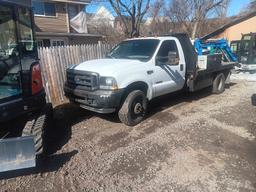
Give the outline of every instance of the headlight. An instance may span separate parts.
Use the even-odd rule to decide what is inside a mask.
[[[100,77],[100,89],[111,90],[117,90],[118,88],[117,83],[115,79],[116,78],[110,77]]]

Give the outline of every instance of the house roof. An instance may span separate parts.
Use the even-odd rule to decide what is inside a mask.
[[[79,4],[90,4],[91,2],[91,0],[53,0],[51,1],[60,2],[70,3]]]
[[[36,32],[36,36],[54,37],[102,37],[102,35],[97,34],[81,33],[62,33],[46,32]]]
[[[255,16],[256,16],[256,11],[252,12],[246,15],[240,17],[222,26],[216,30],[209,34],[208,34],[201,38],[201,39],[205,40],[203,39],[208,39],[213,37],[221,33],[227,29],[228,28],[235,25],[247,20]]]
[[[20,1],[14,0],[0,0],[0,2],[3,2],[12,3],[24,6],[29,7],[31,7],[31,0],[18,0]]]
[[[98,18],[102,17],[106,18],[106,17],[111,20],[114,20],[115,18],[111,12],[104,6],[99,7],[98,9],[94,15],[94,17],[100,17]]]

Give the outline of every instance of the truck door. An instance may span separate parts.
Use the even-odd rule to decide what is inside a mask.
[[[152,78],[154,93],[154,97],[162,95],[176,91],[182,89],[184,85],[185,81],[185,61],[183,53],[182,48],[179,42],[175,40],[166,40],[164,41],[163,41],[160,47],[156,56],[156,62],[154,67],[154,71],[153,80]],[[174,55],[175,53],[176,57],[175,61],[171,61],[170,58],[170,54]]]

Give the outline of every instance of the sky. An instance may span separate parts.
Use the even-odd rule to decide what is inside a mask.
[[[232,16],[237,14],[250,3],[250,0],[232,0],[228,11],[228,16]]]
[[[250,0],[231,0],[231,1],[228,11],[228,16],[232,16],[236,15],[244,8],[249,4]],[[93,4],[93,3],[88,6],[87,6],[86,10],[88,13],[92,13],[96,12],[99,7],[103,5],[108,8],[111,8],[105,3],[101,3]],[[170,0],[166,0],[166,2],[168,1]]]

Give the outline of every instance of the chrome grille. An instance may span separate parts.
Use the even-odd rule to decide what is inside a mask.
[[[82,88],[83,89],[90,90],[94,90],[98,89],[98,81],[99,77],[98,74],[90,72],[86,72],[72,69],[68,69],[67,72],[67,82],[72,86],[78,86]]]

